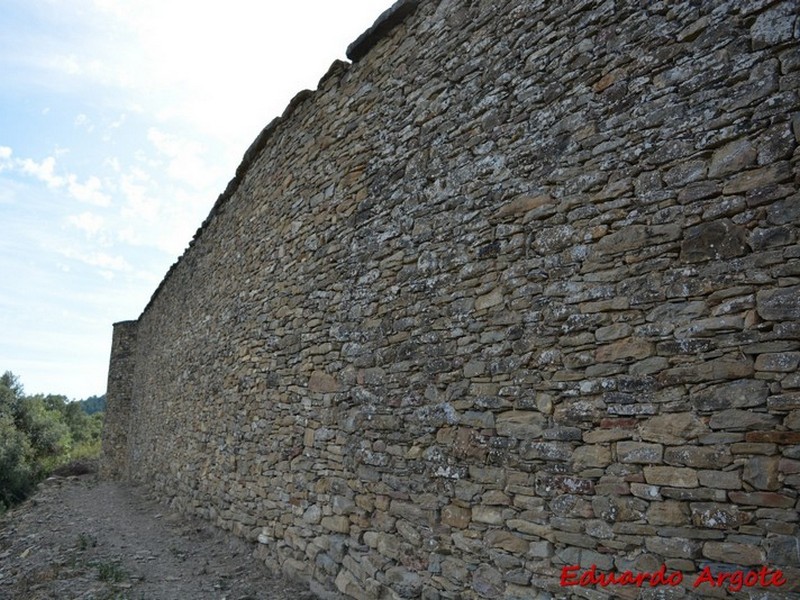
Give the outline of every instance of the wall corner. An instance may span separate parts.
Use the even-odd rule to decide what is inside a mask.
[[[100,465],[100,476],[105,479],[127,479],[129,475],[128,470],[128,441],[135,361],[135,350],[138,321],[123,321],[114,324],[108,378],[106,400],[106,412],[104,424]]]

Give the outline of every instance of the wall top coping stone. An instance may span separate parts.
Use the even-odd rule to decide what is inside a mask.
[[[354,62],[362,58],[390,31],[399,24],[419,6],[420,0],[398,0],[378,17],[372,26],[365,31],[353,42],[348,47],[346,53],[347,58]]]

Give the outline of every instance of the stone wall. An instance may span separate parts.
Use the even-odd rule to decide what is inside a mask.
[[[107,391],[107,405],[102,443],[102,460],[100,464],[100,475],[107,478],[125,478],[129,477],[127,460],[128,456],[128,434],[130,419],[130,410],[133,392],[132,384],[135,367],[136,333],[137,321],[124,321],[114,324]]]
[[[401,4],[352,50],[353,64],[335,63],[314,93],[304,92],[259,137],[187,252],[167,275],[138,321],[134,364],[112,361],[112,373],[132,373],[130,417],[113,416],[124,400],[109,386],[110,430],[123,429],[128,448],[106,472],[126,472],[187,512],[202,516],[253,541],[268,564],[307,580],[320,595],[360,598],[579,598],[789,597],[799,589],[798,488],[800,481],[800,199],[798,195],[800,28],[796,1],[573,2],[433,0]],[[680,585],[562,587],[565,566],[605,572],[680,573]],[[783,571],[787,584],[728,593],[732,585],[692,587],[698,575],[765,566]]]

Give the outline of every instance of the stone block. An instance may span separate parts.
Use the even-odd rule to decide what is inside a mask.
[[[772,412],[782,412],[800,409],[800,393],[794,392],[782,394],[768,397],[767,402],[767,408]]]
[[[630,483],[630,492],[633,496],[647,500],[664,500],[660,493],[660,486],[644,484],[642,483]]]
[[[744,379],[741,380],[716,384],[692,396],[691,401],[698,410],[705,411],[718,411],[733,408],[745,408],[765,405],[769,390],[765,381]]]
[[[673,333],[676,339],[683,339],[701,337],[713,337],[724,331],[741,331],[745,324],[743,315],[723,315],[708,318],[695,320],[688,324],[676,328]]]
[[[774,426],[777,422],[777,418],[770,414],[738,409],[727,409],[712,415],[708,425],[713,429],[738,430],[757,429]]]
[[[794,237],[793,232],[789,227],[781,226],[776,227],[764,228],[756,228],[749,233],[748,244],[753,250],[758,251],[788,245],[793,241]]]
[[[662,373],[657,377],[663,385],[670,385],[708,382],[746,378],[751,376],[754,371],[752,362],[748,360],[717,359],[706,362],[673,368]]]
[[[499,288],[496,288],[488,293],[478,297],[475,301],[475,310],[478,311],[485,310],[502,304],[504,300],[504,295],[503,290]]]
[[[495,214],[496,220],[502,220],[516,218],[534,210],[549,206],[553,204],[552,198],[547,195],[524,195],[516,198],[501,207]]]
[[[723,542],[709,541],[704,543],[702,553],[704,557],[712,560],[731,564],[747,566],[756,566],[764,564],[766,558],[763,549],[753,545],[728,542]]]
[[[678,194],[678,201],[682,204],[684,204],[713,197],[719,195],[721,191],[721,187],[719,183],[712,181],[702,181],[691,183],[681,188]]]
[[[685,262],[694,263],[712,260],[722,260],[742,256],[748,252],[746,231],[743,227],[733,224],[729,219],[721,219],[716,221],[707,222],[688,228],[684,234],[684,239],[681,245],[680,259]]]
[[[758,49],[769,47],[791,40],[793,33],[793,23],[792,16],[796,14],[796,8],[791,1],[783,1],[771,6],[757,17],[750,28],[750,35],[752,47]]]
[[[530,535],[539,536],[543,533],[543,526],[525,519],[508,519],[506,522],[506,526],[512,530]]]
[[[648,484],[687,488],[697,487],[699,483],[696,470],[687,468],[667,467],[643,467],[645,479]]]
[[[340,592],[358,600],[371,600],[359,583],[350,571],[344,568],[339,571],[334,583],[336,587]]]
[[[457,484],[461,490],[466,491],[468,490],[474,494],[480,493],[482,487],[474,484],[490,484],[503,488],[506,478],[506,470],[498,467],[471,465],[469,468],[469,476],[472,482],[467,482],[459,481]]]
[[[800,352],[783,352],[781,353],[773,353],[761,354],[756,358],[754,367],[756,371],[775,372],[793,372],[797,370],[800,365]]]
[[[534,460],[538,459],[548,461],[559,461],[563,462],[567,461],[571,458],[573,451],[573,446],[565,442],[523,441],[520,445],[519,456],[525,460]]]
[[[776,536],[769,536],[766,541],[767,553],[767,564],[778,566],[791,566],[795,567],[800,566],[800,547],[797,536],[793,535],[780,535]]]
[[[667,538],[682,538],[696,540],[721,540],[726,536],[723,532],[715,530],[704,530],[691,526],[693,527],[661,527],[657,529],[658,535]]]
[[[772,492],[747,492],[733,491],[728,493],[731,501],[741,506],[751,505],[775,508],[789,508],[795,505],[796,499],[792,497]]]
[[[637,521],[644,518],[648,503],[642,499],[629,497],[619,497],[605,495],[593,497],[591,503],[593,512],[596,517],[608,522],[617,524],[622,522],[631,521]]]
[[[388,568],[385,572],[385,585],[394,592],[401,598],[407,599],[418,598],[422,590],[423,584],[422,580],[416,572],[408,570],[407,568],[398,566]]]
[[[452,527],[462,529],[466,528],[469,524],[471,520],[471,509],[452,504],[442,507],[441,516],[441,520],[442,524]]]
[[[319,523],[322,517],[322,512],[318,504],[313,504],[307,508],[304,512],[302,516],[302,520],[306,523],[311,524],[315,524]]]
[[[342,388],[340,384],[335,377],[327,373],[315,371],[310,376],[308,384],[309,391],[325,393],[331,393],[340,391]]]
[[[592,467],[605,467],[611,463],[611,451],[609,447],[600,445],[588,445],[586,446],[579,446],[573,450],[572,455],[573,466],[576,470],[580,470]]]
[[[497,435],[525,439],[537,438],[541,436],[547,421],[547,417],[541,413],[536,411],[531,411],[511,410],[496,415],[495,420],[495,424]]]
[[[651,342],[641,339],[630,337],[599,347],[595,352],[595,359],[599,362],[614,362],[630,360],[638,360],[649,357],[655,353],[655,345]]]
[[[760,189],[791,179],[791,169],[788,164],[784,162],[742,172],[726,182],[723,188],[723,194],[727,195],[740,194],[756,189]]]
[[[502,574],[495,568],[487,564],[480,564],[472,574],[472,588],[481,598],[494,599],[499,599],[504,597],[505,587]]]
[[[600,342],[607,342],[622,338],[628,337],[632,332],[632,327],[626,323],[614,323],[616,324],[598,328],[595,332],[595,338]]]
[[[548,558],[552,556],[554,552],[554,549],[552,543],[548,541],[536,541],[530,543],[529,547],[528,556],[535,559],[538,558]]]
[[[755,163],[757,156],[756,150],[748,139],[740,139],[731,142],[720,148],[713,153],[709,167],[708,174],[709,178],[715,178],[739,171]]]
[[[741,489],[741,471],[698,470],[698,476],[699,484],[704,487],[727,490],[736,490]]]
[[[779,457],[775,456],[760,456],[751,458],[746,462],[742,474],[742,480],[750,484],[758,490],[763,490],[773,491],[781,489],[781,483],[779,479]]]
[[[467,563],[454,557],[448,557],[441,562],[441,570],[442,576],[456,584],[461,584],[469,578],[469,571]]]
[[[800,320],[800,285],[763,290],[756,293],[756,309],[759,315],[762,319],[775,321],[792,320]]]
[[[495,506],[474,505],[471,512],[472,521],[476,523],[481,523],[491,525],[500,525],[505,524],[506,516],[513,513],[507,509]]]
[[[787,414],[784,420],[784,426],[789,429],[797,431],[800,431],[800,410],[793,410]]]
[[[776,431],[754,431],[747,432],[745,438],[747,442],[764,443],[773,443],[781,445],[793,445],[800,444],[800,432]]]
[[[708,428],[701,418],[691,412],[665,414],[652,417],[641,422],[638,431],[643,440],[664,444],[682,444],[695,439],[701,435],[708,433]]]
[[[726,492],[721,490],[697,487],[693,488],[679,487],[670,487],[662,486],[661,493],[665,498],[683,501],[696,501],[723,502],[726,498]]]
[[[645,540],[645,546],[647,550],[660,556],[682,558],[694,558],[699,556],[702,546],[701,542],[689,539],[676,537],[667,538],[657,537],[647,537]]]
[[[679,465],[697,468],[712,468],[716,467],[720,468],[726,466],[732,462],[732,457],[728,446],[682,446],[670,447],[665,450],[664,457],[664,462],[671,465]]]
[[[575,547],[591,549],[597,547],[597,540],[587,534],[559,531],[554,531],[553,536],[556,543],[565,545],[569,547]]]
[[[422,508],[419,503],[402,501],[396,499],[391,501],[389,512],[390,515],[403,518],[414,524],[425,525],[429,525],[433,517],[433,511]]]
[[[744,454],[751,455],[774,455],[777,451],[777,445],[773,443],[740,442],[739,442],[731,444],[730,448],[733,455],[740,455]]]
[[[795,474],[800,473],[800,461],[786,458],[781,458],[779,461],[779,472],[786,474]]]
[[[336,516],[330,516],[322,517],[321,522],[322,527],[333,532],[347,534],[350,530],[350,520],[347,516],[340,515]]]
[[[750,522],[752,519],[751,513],[740,511],[736,505],[717,503],[691,503],[691,510],[692,523],[697,527],[728,530],[735,530],[740,526]]]
[[[662,463],[664,447],[660,444],[626,441],[621,441],[616,444],[617,459],[623,463],[656,464]]]
[[[523,556],[528,553],[530,546],[529,541],[519,536],[507,531],[498,529],[487,532],[485,539],[487,546],[495,548],[499,548],[517,556]]]
[[[690,511],[687,503],[673,500],[667,500],[660,502],[651,502],[646,513],[646,519],[649,524],[659,526],[663,525],[684,526],[689,524],[690,520]]]
[[[592,494],[594,491],[594,482],[590,479],[573,476],[564,475],[538,474],[536,480],[535,488],[538,494],[547,497],[563,493],[572,494]]]
[[[484,373],[487,364],[483,361],[472,360],[464,364],[463,369],[463,373],[465,378],[470,378],[480,376]]]

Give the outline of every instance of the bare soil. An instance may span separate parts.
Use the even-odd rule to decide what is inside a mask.
[[[92,473],[78,476],[53,477],[42,483],[32,498],[0,517],[0,600],[82,599],[87,600],[222,600],[313,600],[317,598],[302,584],[273,576],[263,563],[252,557],[253,546],[204,522],[178,514],[148,498],[143,490],[116,482],[100,481]]]

